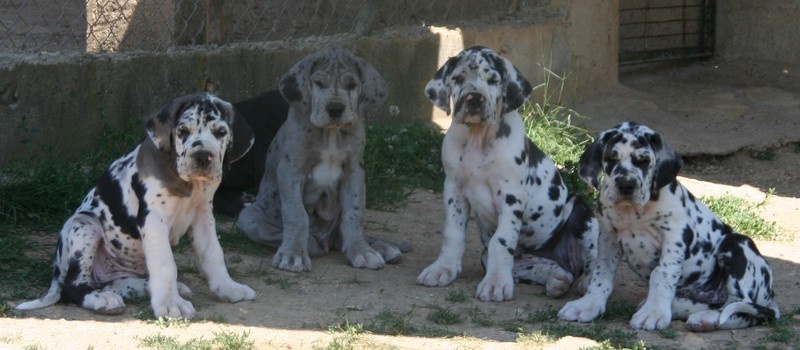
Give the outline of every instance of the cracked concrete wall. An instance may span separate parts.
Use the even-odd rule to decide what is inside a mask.
[[[367,37],[348,35],[312,38],[293,41],[241,44],[160,52],[145,52],[85,54],[22,54],[0,55],[0,165],[36,154],[55,151],[64,156],[74,155],[93,146],[103,127],[119,128],[132,122],[141,123],[173,98],[188,93],[201,90],[213,91],[224,99],[235,101],[254,96],[262,91],[276,88],[280,76],[305,54],[333,44],[342,44],[372,63],[389,82],[391,91],[386,103],[374,118],[379,121],[435,121],[434,109],[423,93],[424,86],[444,60],[466,47],[480,45],[491,47],[512,60],[535,86],[542,81],[542,66],[548,66],[556,72],[574,74],[566,87],[580,98],[590,97],[617,81],[617,1],[602,2],[589,6],[577,0],[553,0],[551,15],[532,18],[524,23],[467,26],[431,32],[431,28],[415,27]],[[396,106],[400,113],[390,117],[389,106]]]
[[[794,0],[777,0],[766,3],[744,0],[717,1],[716,48],[716,55],[725,60],[750,59],[797,64],[800,59],[800,1]]]

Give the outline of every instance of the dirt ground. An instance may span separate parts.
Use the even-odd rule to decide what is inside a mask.
[[[193,289],[198,318],[225,320],[220,322],[196,322],[183,326],[164,327],[135,318],[142,309],[130,306],[122,316],[100,316],[76,307],[59,305],[13,317],[0,318],[0,350],[40,346],[44,349],[130,349],[139,347],[141,338],[158,334],[182,339],[213,338],[215,331],[246,332],[259,349],[283,348],[298,349],[328,346],[340,334],[319,330],[344,322],[371,324],[388,311],[403,318],[421,334],[444,330],[455,337],[364,335],[358,348],[449,349],[522,348],[534,345],[516,343],[517,332],[504,330],[501,323],[550,307],[557,309],[578,295],[572,294],[558,300],[545,297],[542,286],[517,285],[515,300],[499,303],[482,303],[473,297],[483,272],[479,262],[479,239],[471,225],[462,275],[447,288],[428,288],[414,284],[417,274],[436,258],[441,242],[443,207],[441,194],[417,190],[403,207],[393,212],[368,211],[365,224],[367,233],[399,241],[410,240],[415,248],[399,263],[374,272],[350,268],[340,252],[314,259],[312,272],[295,274],[269,268],[271,253],[249,256],[226,250],[227,264],[235,277],[257,290],[257,301],[232,304],[214,302],[197,273],[186,273],[178,278]],[[759,248],[774,269],[777,300],[785,313],[800,305],[796,290],[800,289],[800,241],[793,238],[800,230],[797,218],[800,213],[800,149],[797,143],[797,109],[800,105],[797,86],[764,83],[753,87],[722,80],[715,82],[702,74],[713,67],[694,65],[677,70],[640,72],[623,78],[619,91],[630,97],[611,94],[598,101],[587,101],[584,114],[592,116],[589,127],[597,130],[613,125],[617,118],[640,120],[623,115],[631,112],[658,113],[659,118],[642,116],[644,123],[655,122],[654,128],[666,135],[681,152],[694,155],[734,153],[726,157],[690,157],[680,179],[696,195],[720,195],[728,192],[759,202],[770,187],[776,189],[761,215],[778,223],[788,239],[776,242],[758,242]],[[657,332],[636,331],[637,336],[647,344],[679,348],[751,348],[757,345],[773,346],[763,340],[771,328],[762,326],[749,329],[695,334],[686,332],[682,321],[672,323],[675,337],[666,337]],[[645,297],[646,285],[623,267],[617,277],[617,286],[611,299],[635,305]],[[792,118],[776,114],[781,108],[769,109],[775,117],[755,119],[748,114],[764,112],[764,101],[751,97],[758,91],[779,94],[771,102],[789,110]],[[455,325],[437,325],[426,318],[435,305],[460,313],[465,321]],[[544,347],[556,349],[576,348],[594,343],[585,339],[569,337]],[[468,295],[465,303],[446,302],[447,295],[460,291]],[[725,101],[738,106],[736,119],[719,121],[731,107]],[[603,321],[605,327],[626,329],[626,320]],[[194,258],[190,253],[178,256],[180,266],[192,266]],[[492,325],[472,321],[469,315],[483,315]],[[760,136],[743,140],[731,134],[741,129],[743,134]],[[725,126],[729,132],[713,132],[715,124]],[[776,146],[767,156],[753,152]],[[697,124],[685,125],[687,119]]]

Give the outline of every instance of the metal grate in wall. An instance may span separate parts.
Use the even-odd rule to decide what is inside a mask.
[[[620,0],[620,48],[619,59],[620,65],[642,63],[689,58],[705,58],[713,55],[714,38],[715,0]]]

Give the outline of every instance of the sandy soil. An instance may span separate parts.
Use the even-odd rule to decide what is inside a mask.
[[[0,349],[36,347],[47,349],[131,349],[139,347],[143,337],[157,335],[174,336],[184,341],[194,338],[212,339],[215,332],[247,333],[258,349],[283,348],[290,349],[324,347],[342,335],[323,330],[344,322],[369,324],[379,322],[379,315],[389,312],[404,319],[417,330],[412,336],[363,335],[357,348],[383,347],[441,349],[464,348],[523,348],[533,345],[516,343],[517,332],[503,330],[502,322],[525,317],[530,313],[550,307],[557,309],[578,296],[572,293],[561,299],[549,299],[540,286],[518,285],[515,300],[501,303],[482,303],[473,297],[483,273],[478,257],[481,249],[473,226],[470,231],[462,275],[447,288],[428,288],[415,285],[416,275],[436,258],[441,242],[443,204],[440,194],[419,190],[414,193],[405,205],[394,212],[368,211],[365,224],[368,233],[395,240],[410,240],[415,248],[399,263],[377,271],[355,269],[348,266],[342,254],[334,253],[314,260],[312,272],[295,274],[276,270],[268,266],[272,253],[254,254],[226,251],[228,266],[236,278],[254,288],[258,294],[257,301],[232,304],[214,302],[198,273],[185,272],[178,278],[192,288],[199,319],[213,319],[221,322],[195,322],[187,325],[166,327],[138,319],[144,306],[130,305],[123,315],[113,317],[96,315],[74,306],[61,305],[0,319]],[[794,140],[781,139],[767,161],[747,148],[753,142],[727,147],[740,152],[724,157],[702,157],[688,159],[681,180],[696,195],[718,195],[728,192],[759,202],[770,187],[776,190],[761,214],[766,218],[776,221],[789,239],[777,242],[758,242],[761,252],[767,257],[775,272],[775,286],[778,301],[785,312],[798,306],[797,290],[800,286],[800,242],[793,238],[800,228],[797,218],[800,213],[800,153]],[[686,332],[683,322],[674,321],[675,337],[667,338],[656,332],[636,331],[637,336],[648,344],[684,348],[748,348],[766,344],[764,338],[772,329],[764,326],[743,330],[694,334]],[[680,124],[659,121],[660,130],[677,138],[676,147],[691,154],[699,154],[705,144],[723,144],[731,136],[701,128],[689,131],[704,133],[700,144],[691,144],[692,136],[668,127]],[[645,284],[624,268],[619,272],[613,300],[635,305],[646,296]],[[463,316],[465,322],[448,326],[435,324],[426,318],[434,306],[445,307]],[[737,127],[758,129],[758,133],[783,132],[797,122],[785,121],[773,125],[780,130],[764,130],[770,123],[745,124]],[[564,338],[561,343],[546,345],[551,348],[576,348],[592,343],[586,339]],[[178,254],[179,264],[184,271],[195,271],[192,254]],[[466,302],[456,303],[445,301],[447,294],[462,291],[468,296]],[[606,127],[612,125],[613,117],[597,116],[591,122]],[[602,322],[610,328],[625,329],[627,322],[622,319]],[[472,321],[470,315],[482,315],[491,325]],[[633,94],[636,99],[655,94],[650,90]],[[455,336],[419,336],[433,332],[446,332]],[[782,103],[790,105],[790,96],[782,94]],[[622,103],[623,108],[634,108],[636,103]],[[675,93],[661,93],[670,98],[677,98]],[[605,102],[594,102],[596,106],[610,106]],[[790,326],[799,331],[796,321]],[[651,103],[663,112],[668,111]]]

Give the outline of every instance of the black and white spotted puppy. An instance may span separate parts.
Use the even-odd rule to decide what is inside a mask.
[[[209,93],[198,93],[176,98],[146,123],[147,137],[129,153],[112,163],[63,227],[56,247],[52,283],[46,295],[39,299],[19,304],[16,309],[29,310],[49,306],[59,301],[73,303],[102,314],[119,314],[125,310],[124,298],[145,296],[149,293],[154,316],[193,317],[196,311],[190,301],[183,299],[191,296],[190,288],[177,281],[177,269],[171,248],[187,232],[198,257],[198,264],[213,294],[222,301],[235,302],[255,299],[255,293],[251,288],[233,281],[227,271],[221,247],[218,241],[212,207],[213,195],[220,182],[224,163],[240,158],[252,144],[252,132],[244,120],[235,120],[232,105]]]
[[[597,265],[587,293],[580,299],[568,303],[558,312],[562,320],[589,322],[602,314],[613,287],[615,273],[621,259],[625,259],[634,272],[649,283],[648,295],[630,321],[631,328],[651,330],[667,328],[673,319],[686,320],[687,328],[694,331],[705,331],[749,327],[763,320],[779,318],[779,309],[774,299],[772,270],[751,239],[735,232],[677,181],[676,177],[682,165],[682,159],[657,133],[644,125],[628,122],[602,132],[594,143],[587,148],[580,161],[580,175],[600,191],[598,214],[601,227]]]
[[[443,244],[438,259],[419,274],[417,284],[429,286],[447,286],[460,274],[465,246],[465,233],[470,213],[475,216],[485,248],[481,259],[487,274],[477,288],[477,297],[484,301],[502,301],[513,299],[515,280],[527,281],[545,285],[547,294],[554,297],[564,295],[574,281],[587,274],[596,254],[595,246],[598,232],[597,222],[581,200],[569,194],[554,163],[527,137],[523,121],[517,110],[532,91],[531,85],[517,70],[511,62],[486,47],[472,47],[449,59],[426,86],[426,94],[438,107],[450,114],[451,98],[454,104],[453,122],[446,134],[442,150],[442,156],[446,177],[443,194],[446,210]]]

